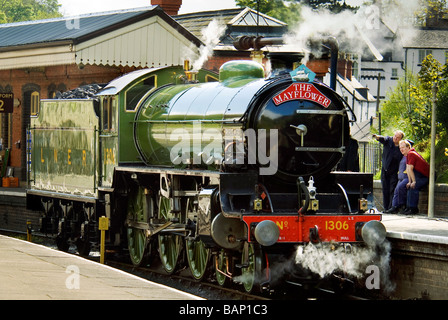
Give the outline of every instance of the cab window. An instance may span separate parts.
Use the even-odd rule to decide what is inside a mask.
[[[102,107],[103,113],[102,117],[103,119],[103,131],[115,132],[116,130],[116,116],[117,112],[116,107],[116,101],[115,97],[105,97],[103,100],[103,109]]]
[[[126,91],[126,111],[134,111],[136,108],[137,104],[144,95],[151,89],[155,87],[155,76],[146,79],[136,84],[131,88]]]

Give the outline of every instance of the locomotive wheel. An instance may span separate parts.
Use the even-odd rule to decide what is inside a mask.
[[[145,230],[129,227],[127,229],[128,244],[129,254],[132,262],[134,266],[139,266],[146,262],[146,256],[148,251],[148,243]]]
[[[78,253],[82,256],[87,257],[89,254],[91,249],[91,245],[89,240],[88,239],[84,239],[78,238],[76,242],[76,245]]]
[[[67,252],[70,246],[65,230],[66,228],[66,223],[63,217],[63,212],[61,207],[58,203],[53,203],[50,208],[48,212],[48,216],[52,218],[54,231],[58,233],[55,239],[56,245],[58,250],[62,251]],[[60,231],[59,229],[60,226]]]
[[[67,238],[60,234],[58,234],[55,239],[58,250],[66,252],[68,252],[70,245]]]
[[[229,285],[231,281],[230,282],[231,278],[227,276],[225,274],[231,273],[228,275],[230,276],[233,271],[232,258],[231,256],[227,255],[224,249],[221,249],[219,253],[215,256],[216,261],[215,262],[215,276],[217,281],[220,286],[225,287]]]
[[[261,292],[262,277],[263,263],[263,253],[261,247],[257,245],[246,243],[243,248],[242,257],[242,263],[245,265],[242,269],[242,273],[241,277],[242,283],[246,292],[251,293],[257,293]]]
[[[193,277],[197,280],[202,280],[204,276],[207,272],[210,259],[210,249],[206,248],[204,243],[200,240],[196,241],[192,240],[186,240],[186,254],[191,273]]]
[[[149,242],[146,234],[146,230],[128,226],[127,230],[127,234],[129,254],[133,265],[139,266],[147,262],[147,258],[149,250],[148,246]],[[130,196],[128,200],[127,217],[130,221],[143,222],[148,222],[149,211],[152,210],[152,200],[150,196],[145,194],[143,188],[139,188],[136,192]]]
[[[74,211],[77,218],[75,218],[79,223],[77,224],[77,228],[76,232],[79,233],[77,239],[75,243],[79,254],[86,257],[88,256],[91,250],[89,227],[88,223],[84,223],[89,221],[88,215],[84,208],[85,207],[76,206],[78,207],[74,207]],[[80,231],[84,228],[84,232]]]
[[[159,234],[158,236],[159,254],[163,267],[168,274],[171,274],[175,272],[177,267],[180,254],[182,247],[182,237],[177,235],[165,235]],[[174,216],[171,210],[170,199],[160,196],[159,203],[158,217],[159,219],[167,222],[171,220]]]

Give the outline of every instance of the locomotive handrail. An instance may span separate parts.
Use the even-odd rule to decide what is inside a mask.
[[[301,194],[301,190],[303,191],[305,196],[305,200],[302,206],[299,208],[298,213],[300,215],[306,213],[308,206],[309,208],[310,196],[309,191],[304,181],[303,177],[298,177],[297,181],[296,182],[298,190],[298,205],[300,206],[302,201]]]
[[[337,185],[341,190],[347,205],[348,212],[351,213],[352,213],[351,205],[350,204],[347,193],[345,189],[341,184],[337,183]]]
[[[116,133],[112,133],[114,134],[101,134],[100,133],[99,138],[107,138],[114,137],[118,137],[118,134]]]
[[[203,119],[205,120],[200,120],[194,119],[196,120],[138,120],[131,122],[134,123],[196,123],[200,122],[209,123],[221,123],[238,124],[242,124],[244,123],[240,120],[209,120]]]
[[[301,114],[324,114],[329,115],[327,114],[336,115],[342,115],[342,116],[346,114],[346,110],[345,109],[343,110],[302,110],[298,109],[300,110],[296,110],[296,113]]]
[[[48,131],[49,130],[53,131],[57,130],[64,131],[96,131],[96,129],[89,127],[39,127],[33,126],[32,130],[44,130]]]
[[[321,152],[337,152],[344,153],[345,151],[345,147],[334,148],[326,147],[297,147],[296,146],[295,151],[302,151]]]
[[[340,102],[341,100],[347,109],[348,107],[348,109],[351,113],[353,117],[353,120],[349,120],[349,122],[357,122],[357,118],[356,115],[353,110],[348,103],[344,99],[340,99]]]

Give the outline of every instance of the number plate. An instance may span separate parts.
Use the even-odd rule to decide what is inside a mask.
[[[251,224],[266,220],[270,220],[276,223],[280,230],[279,243],[283,242],[287,243],[296,242],[309,242],[310,229],[314,229],[317,227],[320,241],[351,242],[356,242],[356,224],[360,222],[367,222],[373,220],[381,221],[381,215],[365,214],[367,215],[312,215],[308,216],[306,215],[299,217],[298,215],[292,216],[244,216],[243,219],[248,226],[249,234]]]

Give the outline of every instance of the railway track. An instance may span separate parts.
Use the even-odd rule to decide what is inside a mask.
[[[191,277],[189,270],[185,269],[179,270],[174,274],[168,275],[157,262],[151,266],[134,267],[130,262],[125,262],[123,257],[109,257],[106,262],[107,265],[135,275],[145,279],[196,295],[209,300],[227,300],[250,301],[295,300],[299,300],[303,301],[310,300],[333,300],[341,298],[344,300],[365,300],[365,298],[351,295],[344,295],[337,298],[337,293],[331,290],[321,288],[307,289],[300,284],[289,281],[282,286],[266,292],[262,294],[250,294],[245,292],[241,284],[237,284],[230,287],[223,287],[217,284],[211,275],[206,281],[198,281]],[[89,259],[99,261],[99,257],[88,257]]]
[[[191,277],[189,270],[185,269],[179,270],[173,274],[169,275],[164,271],[158,259],[150,266],[135,267],[130,261],[129,256],[125,250],[108,250],[106,253],[106,263],[107,265],[151,281],[184,291],[201,297],[205,299],[212,300],[255,301],[278,300],[298,300],[302,301],[311,300],[364,300],[367,298],[346,294],[340,295],[332,290],[320,288],[306,288],[300,284],[290,281],[287,282],[282,286],[273,290],[258,295],[246,293],[241,285],[236,284],[229,288],[220,286],[216,283],[211,275],[207,281],[198,281]],[[33,242],[57,249],[52,236],[37,233],[33,233]],[[26,233],[0,229],[0,234],[26,239]],[[84,258],[98,262],[100,258],[99,250],[94,249],[89,256]],[[69,246],[68,253],[78,255],[75,246]]]
[[[106,265],[129,273],[151,281],[165,285],[211,300],[242,300],[246,301],[255,300],[271,300],[268,296],[253,295],[240,291],[236,288],[226,288],[210,282],[201,282],[189,277],[189,271],[185,269],[179,270],[175,274],[169,275],[165,273],[158,261],[151,267],[146,266],[138,267],[133,266],[129,259],[129,255],[123,250],[108,250],[106,256]],[[58,250],[55,243],[53,236],[46,235],[38,233],[33,233],[33,242]],[[26,241],[26,233],[18,231],[0,229],[0,234],[21,239]],[[100,261],[100,252],[94,248],[88,256],[83,258],[98,262]],[[71,245],[67,251],[71,254],[78,255],[75,245]]]
[[[135,267],[128,263],[111,260],[107,260],[107,265],[149,280],[155,282],[196,295],[209,300],[241,300],[245,301],[258,300],[271,300],[270,297],[258,295],[252,295],[235,289],[222,287],[216,284],[208,282],[199,282],[188,276],[189,270],[180,270],[177,274],[169,275],[159,268],[155,267]]]

